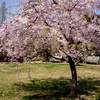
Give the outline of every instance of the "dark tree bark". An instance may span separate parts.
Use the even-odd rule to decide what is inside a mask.
[[[0,60],[2,64],[6,56],[2,53],[4,52],[0,52]]]
[[[50,54],[47,49],[46,51],[45,49],[46,57],[46,62],[49,62],[50,58]]]
[[[72,82],[70,94],[75,95],[77,94],[77,74],[74,61],[73,61],[71,57],[69,55],[68,60],[70,61],[68,61],[70,65],[71,72],[72,76]]]
[[[24,58],[22,57],[21,57],[17,59],[19,61],[17,62],[23,63],[24,62]]]

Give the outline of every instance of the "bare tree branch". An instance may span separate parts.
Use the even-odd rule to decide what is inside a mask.
[[[45,19],[44,23],[48,26],[51,27],[51,25],[49,25],[46,21]]]
[[[53,4],[59,4],[54,0],[53,0]]]

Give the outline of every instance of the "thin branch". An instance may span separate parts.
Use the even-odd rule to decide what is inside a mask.
[[[67,38],[65,34],[63,34],[64,38],[68,41],[70,40]]]
[[[59,48],[59,50],[63,52],[64,54],[68,55],[66,52]]]
[[[94,33],[100,32],[100,31],[95,30],[93,34],[94,35],[96,34]]]
[[[47,26],[51,27],[51,25],[50,25],[45,21],[47,20],[44,21]]]
[[[33,23],[35,23],[38,18],[37,16]]]
[[[77,5],[79,3],[75,4],[71,9],[68,9],[68,11],[72,11]]]
[[[51,20],[49,21],[51,21],[58,24],[59,25],[61,24],[55,21]],[[49,17],[49,19],[50,19],[50,18]]]
[[[59,4],[54,0],[53,0],[53,4]]]
[[[36,13],[39,13],[37,9],[36,10],[35,6],[32,7],[34,8]]]
[[[32,22],[35,23],[38,18],[37,16],[36,19]],[[32,26],[33,25],[27,25],[29,26],[25,26],[28,28]]]
[[[99,21],[98,23],[98,17],[96,20],[96,24],[99,25],[100,25]],[[99,18],[99,20],[100,20],[100,19]]]

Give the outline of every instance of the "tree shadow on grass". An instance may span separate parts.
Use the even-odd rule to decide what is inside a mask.
[[[29,91],[33,93],[33,95],[25,96],[21,99],[26,100],[59,100],[63,99],[61,100],[67,100],[65,99],[70,100],[70,99],[74,100],[75,98],[69,95],[70,91],[71,83],[71,79],[66,78],[62,77],[58,79],[47,78],[49,79],[41,79],[41,80],[33,78],[35,79],[31,80],[31,83],[27,84],[23,83],[13,84],[18,88],[28,92]],[[93,81],[93,79],[92,78],[82,79],[80,78],[78,82],[78,86],[82,86],[80,87],[78,87],[77,91],[79,96],[79,94],[82,95],[94,95],[89,91],[94,91],[98,90],[98,86],[100,86],[100,82],[97,80],[98,81]],[[81,98],[81,100],[86,100],[85,98]],[[78,98],[80,97],[75,97]]]

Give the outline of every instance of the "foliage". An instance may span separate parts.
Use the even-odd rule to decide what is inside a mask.
[[[98,24],[99,20],[97,22],[97,16],[93,17],[95,14],[95,8],[96,6],[99,10],[99,0],[89,0],[85,1],[83,0],[79,1],[75,0],[70,1],[62,0],[43,0],[39,0],[35,1],[27,0],[27,2],[24,0],[20,8],[17,12],[17,14],[19,10],[19,16],[18,14],[14,16],[8,20],[6,20],[0,29],[0,36],[2,41],[1,45],[3,45],[2,49],[3,49],[8,52],[8,55],[14,58],[26,57],[30,52],[32,56],[34,56],[43,50],[47,50],[50,51],[52,55],[55,55],[55,53],[60,53],[66,60],[66,56],[70,56],[74,59],[83,55],[87,55],[89,53],[86,51],[90,51],[94,53],[100,51],[100,36],[99,38],[100,33],[99,31],[100,29]],[[55,44],[57,46],[55,46],[51,44]],[[91,6],[91,9],[88,7]]]

